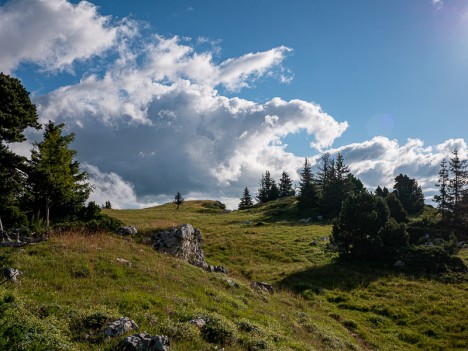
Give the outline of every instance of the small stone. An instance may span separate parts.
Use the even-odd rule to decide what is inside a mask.
[[[200,316],[189,321],[189,323],[193,324],[200,329],[206,325],[206,321],[202,318]]]
[[[136,227],[132,226],[121,226],[117,232],[118,235],[125,236],[132,236],[136,235],[138,231],[137,231]]]
[[[129,319],[128,317],[123,317],[118,320],[112,322],[108,324],[108,325],[104,331],[104,334],[110,337],[117,337],[122,335],[130,331],[139,329],[138,328],[138,327],[134,321]]]
[[[128,337],[121,341],[118,347],[117,351],[170,351],[170,342],[168,336],[152,336],[146,333],[140,333]]]
[[[404,261],[400,260],[399,260],[395,262],[393,266],[396,268],[404,268],[405,265]]]
[[[21,275],[21,272],[18,270],[14,268],[9,267],[5,267],[4,269],[3,267],[3,277],[7,280],[11,280],[12,282],[16,282],[19,275]]]
[[[270,284],[263,282],[252,282],[251,285],[252,288],[272,294],[274,293],[274,288]]]

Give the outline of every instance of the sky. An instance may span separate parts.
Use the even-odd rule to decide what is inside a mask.
[[[114,208],[140,208],[171,201],[178,190],[188,199],[217,199],[235,209],[245,185],[255,194],[261,174],[268,169],[277,180],[284,170],[296,181],[305,156],[314,164],[323,152],[342,153],[351,170],[371,191],[379,185],[391,188],[397,175],[401,173],[417,179],[429,201],[434,193],[440,161],[458,147],[462,157],[467,157],[468,117],[468,0],[288,0],[225,1],[221,0],[70,1],[60,0],[0,0],[0,71],[20,79],[37,107],[40,122],[53,121],[66,124],[66,132],[77,135],[73,145],[83,169],[88,172],[95,189],[90,198],[100,204],[110,200]],[[28,141],[9,145],[15,152],[28,156],[34,142],[41,139],[42,131],[27,130]]]

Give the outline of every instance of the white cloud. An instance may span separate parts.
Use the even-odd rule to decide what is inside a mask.
[[[432,4],[434,5],[436,9],[441,9],[444,5],[444,1],[442,0],[432,0]]]
[[[127,25],[111,26],[109,17],[98,15],[96,6],[86,1],[82,1],[75,5],[63,0],[12,0],[0,7],[0,67],[0,71],[8,73],[16,69],[22,62],[31,62],[37,64],[45,70],[54,70],[68,68],[77,60],[83,60],[102,53],[114,45],[116,39],[119,33],[130,31]]]

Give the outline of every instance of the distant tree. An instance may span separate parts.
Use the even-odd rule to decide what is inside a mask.
[[[410,178],[406,175],[400,174],[395,179],[395,183],[393,188],[395,194],[405,209],[409,214],[415,214],[419,213],[423,210],[424,206],[424,196],[421,188],[418,184],[416,180]]]
[[[184,199],[180,192],[177,192],[174,199],[173,203],[176,204],[177,208],[176,209],[178,210],[180,205],[184,202]]]
[[[31,162],[32,172],[30,178],[31,187],[36,199],[43,203],[45,209],[46,225],[49,226],[50,222],[50,209],[53,207],[64,206],[77,212],[82,208],[92,189],[90,185],[87,181],[88,177],[86,172],[80,172],[79,163],[75,159],[76,151],[69,148],[70,143],[75,139],[74,134],[62,135],[64,124],[57,125],[50,121],[45,127],[43,141],[34,144],[34,148],[31,152]]]
[[[284,171],[283,171],[282,175],[280,179],[279,188],[279,197],[281,197],[294,196],[295,194],[295,190],[294,192],[292,181],[288,173]]]
[[[468,181],[467,160],[460,160],[458,153],[458,149],[453,150],[453,155],[450,159],[449,164],[449,171],[451,175],[447,189],[449,197],[449,202],[451,210],[455,224],[458,224],[463,215],[462,208],[462,200],[467,190]]]
[[[382,197],[382,198],[386,198],[389,194],[390,193],[388,189],[385,186],[383,189],[379,186],[378,186],[375,192],[376,195]]]
[[[103,207],[105,209],[112,209],[112,206],[110,201],[106,201]]]
[[[300,173],[299,194],[298,198],[298,202],[299,208],[304,209],[312,209],[318,207],[318,191],[316,183],[309,163],[307,158],[305,157],[304,166]]]
[[[436,186],[439,190],[439,194],[434,196],[434,200],[437,204],[437,207],[441,215],[444,222],[449,219],[450,211],[450,206],[449,185],[449,171],[445,157],[440,164],[440,169],[438,174],[439,176]]]
[[[277,199],[279,196],[279,190],[274,180],[271,176],[270,172],[267,170],[261,177],[259,186],[256,198],[259,203],[265,203]]]
[[[326,188],[328,184],[335,176],[335,171],[334,160],[330,158],[330,153],[325,153],[321,155],[318,164],[317,181],[317,185],[322,193]]]
[[[253,204],[252,198],[249,191],[247,187],[244,188],[243,194],[240,200],[241,200],[238,206],[238,209],[241,210],[250,208],[254,205]]]
[[[24,130],[28,127],[39,129],[40,125],[38,124],[36,108],[29,98],[29,94],[18,79],[0,73],[0,187],[0,222],[7,226],[19,226],[24,224],[26,218],[19,208],[19,198],[24,195],[28,170],[25,158],[17,155],[9,149],[8,143],[21,142],[25,140]]]
[[[387,205],[390,211],[390,216],[395,219],[398,223],[403,223],[407,222],[407,213],[401,203],[398,199],[395,194],[392,193],[390,194],[384,198]]]

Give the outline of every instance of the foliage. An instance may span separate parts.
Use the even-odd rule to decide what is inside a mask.
[[[383,189],[379,186],[378,186],[375,192],[376,195],[382,197],[382,198],[386,198],[389,194],[389,190],[385,187]]]
[[[84,172],[80,172],[79,163],[74,159],[76,156],[76,151],[68,148],[70,144],[74,139],[74,134],[67,135],[63,135],[64,124],[56,125],[50,121],[45,127],[43,141],[36,143],[34,148],[31,153],[31,161],[32,173],[30,180],[33,193],[38,201],[42,203],[45,208],[46,225],[49,226],[49,212],[51,207],[62,207],[67,208],[67,214],[76,212],[81,208],[88,197],[91,190],[91,186],[87,181],[87,174]]]
[[[390,218],[390,212],[386,204],[381,197],[364,192],[350,195],[343,203],[342,209],[339,216],[333,225],[332,242],[336,247],[337,251],[343,256],[361,260],[382,260],[393,259],[399,251],[406,247],[408,243],[408,238],[404,224],[399,224],[394,220]]]
[[[391,193],[392,194],[387,194],[389,195],[385,197],[385,201],[390,211],[390,216],[394,218],[398,223],[404,223],[408,221],[407,216],[406,210],[403,207],[401,203],[398,199],[395,194]]]
[[[241,200],[238,206],[238,208],[239,210],[251,208],[253,206],[253,202],[249,191],[247,187],[244,188],[243,194],[240,200]]]
[[[4,74],[0,72],[0,180],[0,217],[5,227],[16,226],[22,223],[22,220],[18,221],[19,217],[19,199],[25,192],[27,176],[27,167],[25,158],[17,155],[8,148],[7,143],[20,142],[25,140],[24,131],[27,127],[39,128],[37,117],[36,108],[32,103],[27,92],[19,80]]]
[[[395,179],[394,192],[408,214],[420,214],[424,207],[424,196],[421,188],[418,184],[416,180],[410,178],[406,175],[400,174]]]
[[[234,324],[222,316],[212,314],[214,315],[204,316],[206,323],[200,330],[202,338],[207,341],[225,346],[230,345],[236,341],[236,328]]]
[[[454,223],[457,224],[462,220],[463,213],[462,202],[464,196],[468,191],[467,187],[468,183],[468,168],[467,160],[460,160],[457,149],[453,150],[453,155],[449,162],[449,171],[452,177],[449,179],[449,183],[447,188],[447,192],[449,197],[449,206]]]
[[[450,211],[450,199],[448,191],[449,185],[449,171],[445,157],[440,164],[440,169],[438,174],[439,176],[438,181],[435,186],[439,189],[439,194],[434,195],[434,201],[438,204],[437,208],[438,208],[444,222],[448,220]]]

